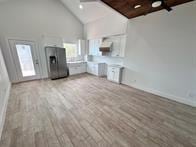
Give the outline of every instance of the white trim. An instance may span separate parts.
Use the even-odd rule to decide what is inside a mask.
[[[35,62],[35,60],[39,60],[37,61],[40,62],[40,59],[38,51],[38,47],[36,42],[32,40],[33,41],[28,40],[27,42],[27,40],[15,39],[8,39],[9,46],[11,53],[12,58],[14,62],[17,78],[19,80],[15,82],[19,82],[28,81],[30,80],[41,79],[40,65],[37,65]],[[31,46],[31,50],[32,58],[34,66],[35,70],[34,68],[36,74],[32,76],[23,77],[22,75],[22,71],[20,70],[20,66],[18,57],[16,51],[15,46],[17,43],[22,44],[28,45]]]
[[[34,38],[36,37],[16,37],[10,36],[6,36],[4,37],[5,43],[5,48],[7,48],[7,50],[5,50],[2,48],[3,55],[5,56],[5,61],[6,61],[8,62],[5,62],[7,68],[8,74],[10,78],[11,83],[16,83],[20,82],[16,73],[16,69],[14,68],[10,69],[8,64],[10,64],[14,65],[14,63],[12,55],[12,51],[9,40],[15,40],[22,41],[33,42],[35,44],[35,48],[37,56],[38,59],[40,64],[39,64],[40,66],[39,67],[40,79],[43,79],[43,70],[42,72],[43,67],[42,58],[39,56],[41,55],[40,51],[42,48],[42,42],[41,44],[40,40]],[[8,58],[9,59],[9,63],[8,60]]]
[[[3,128],[5,121],[7,107],[8,101],[10,94],[11,87],[11,83],[10,82],[6,92],[3,106],[2,111],[1,113],[0,111],[0,138],[1,140],[1,136],[2,134]]]
[[[180,97],[166,93],[153,89],[147,88],[142,87],[134,85],[130,85],[126,83],[122,83],[128,86],[130,86],[137,89],[150,93],[160,96],[167,99],[172,100],[176,102],[188,105],[194,107],[196,107],[196,101],[194,101]]]

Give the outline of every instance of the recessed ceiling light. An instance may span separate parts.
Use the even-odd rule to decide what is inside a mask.
[[[82,4],[80,4],[79,7],[81,9],[83,9],[84,8]]]
[[[158,7],[162,5],[162,1],[160,0],[155,0],[152,4],[153,9],[154,8]]]
[[[141,5],[135,5],[134,8],[136,9],[141,7]]]

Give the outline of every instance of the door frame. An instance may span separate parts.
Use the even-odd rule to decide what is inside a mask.
[[[40,59],[36,43],[36,41],[32,40],[26,40],[14,38],[9,38],[7,39],[10,50],[11,58],[12,56],[13,63],[15,67],[17,81],[13,83],[23,82],[27,81],[36,80],[41,78],[41,68]],[[17,54],[15,44],[18,43],[29,45],[31,46],[31,52],[33,60],[34,67],[35,69],[36,75],[34,76],[23,77],[22,74],[22,73],[19,61]],[[37,62],[38,64],[35,63]]]

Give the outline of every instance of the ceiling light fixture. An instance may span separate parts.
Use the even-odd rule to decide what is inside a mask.
[[[82,4],[80,4],[79,7],[81,10],[84,8]]]
[[[135,5],[134,8],[136,9],[141,7],[141,5]]]
[[[156,8],[161,6],[162,5],[162,1],[160,0],[153,0],[152,5],[153,8]]]

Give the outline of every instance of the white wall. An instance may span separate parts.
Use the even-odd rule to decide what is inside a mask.
[[[173,11],[169,13],[164,10],[136,18],[128,21],[127,30],[125,28],[126,21],[122,18],[120,18],[115,14],[117,19],[113,17],[104,18],[89,24],[85,26],[86,35],[87,39],[100,37],[117,34],[120,32],[126,33],[128,37],[125,54],[125,58],[121,60],[109,57],[93,57],[93,60],[98,62],[115,63],[121,64],[123,62],[125,69],[123,73],[123,84],[131,86],[153,93],[160,95],[173,100],[194,106],[196,106],[196,14],[196,1],[175,7]]]
[[[114,12],[102,18],[92,22],[85,24],[85,34],[87,39],[94,39],[104,37],[110,36],[114,35],[125,34],[127,29],[127,21],[129,21],[125,17],[121,15],[116,12]]]
[[[1,135],[2,131],[5,118],[6,111],[8,98],[9,97],[10,87],[10,83],[7,72],[4,61],[1,50],[1,47],[0,50],[0,137],[1,139]]]
[[[66,42],[71,42],[75,41],[84,37],[83,34],[84,27],[82,23],[68,10],[64,6],[59,0],[11,0],[0,3],[0,42],[4,50],[3,51],[8,69],[9,74],[11,78],[11,82],[16,80],[15,74],[16,76],[16,72],[14,69],[12,58],[10,57],[9,46],[7,42],[7,38],[15,38],[27,40],[32,40],[37,43],[37,47],[40,51],[40,58],[42,65],[42,71],[43,77],[47,77],[46,65],[43,47],[44,41],[43,43],[44,37],[55,38],[63,38]]]
[[[123,77],[123,83],[129,85],[157,94],[173,99],[180,102],[196,106],[196,79],[195,81],[196,73],[196,5],[196,1],[179,6],[175,7],[171,13],[164,11],[157,12],[146,16],[139,17],[135,19],[130,20],[128,26],[128,38],[126,50],[125,54],[124,65],[126,68]]]

